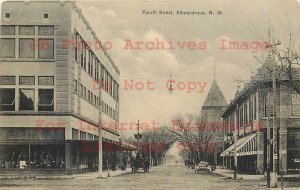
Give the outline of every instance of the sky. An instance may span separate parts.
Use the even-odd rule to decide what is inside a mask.
[[[169,0],[157,1],[153,0],[139,1],[119,0],[117,1],[81,1],[77,2],[99,39],[107,45],[108,52],[120,71],[120,122],[143,122],[148,124],[150,130],[153,125],[153,121],[160,126],[167,125],[172,125],[172,121],[176,116],[189,114],[200,115],[202,106],[214,77],[219,85],[228,103],[233,99],[238,84],[243,85],[240,81],[247,82],[261,64],[256,58],[263,61],[269,52],[264,48],[263,44],[268,41],[268,32],[270,27],[271,37],[282,42],[280,48],[285,49],[288,45],[290,32],[293,35],[292,47],[299,51],[300,15],[300,0],[245,0],[241,1],[233,0],[213,1],[209,0],[193,1]],[[167,83],[170,79],[174,80],[172,93],[168,92]],[[199,15],[176,14],[179,11],[199,12]],[[229,42],[238,42],[238,47],[229,49]],[[124,131],[122,135],[129,136],[136,131]],[[173,11],[172,14],[159,14],[161,10],[167,12]],[[157,41],[163,43],[164,47],[157,45]],[[133,88],[128,87],[130,83],[134,84]],[[213,11],[214,15],[209,15],[209,11]],[[137,46],[136,42],[144,43]],[[222,11],[222,14],[217,14],[217,11]],[[170,43],[173,48],[167,48]],[[154,12],[158,14],[144,14]],[[207,15],[202,15],[204,11]]]

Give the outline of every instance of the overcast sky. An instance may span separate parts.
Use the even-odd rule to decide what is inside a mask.
[[[294,48],[299,50],[300,16],[300,1],[294,0],[247,0],[239,1],[233,0],[213,1],[209,0],[205,1],[166,1],[97,1],[77,2],[99,38],[104,42],[111,42],[112,46],[109,53],[120,71],[120,122],[134,122],[138,120],[151,124],[154,119],[159,125],[170,124],[175,115],[189,113],[199,115],[213,78],[214,61],[216,68],[216,79],[228,103],[235,95],[237,83],[236,78],[248,81],[253,73],[261,65],[253,56],[257,56],[261,61],[267,55],[267,51],[252,44],[248,49],[221,49],[221,40],[227,45],[228,41],[246,42],[250,45],[251,41],[261,43],[268,40],[269,19],[271,24],[271,33],[276,39],[282,42],[281,48],[285,48],[288,43],[289,34],[292,33],[294,38]],[[133,43],[138,41],[149,42],[157,40],[173,42],[174,48],[169,50],[160,48],[151,50],[144,47],[138,50],[124,49],[129,41]],[[170,77],[170,73],[176,82],[174,86],[181,82],[207,83],[202,93],[197,92],[201,90],[199,85],[192,93],[187,93],[187,89],[175,90],[171,94],[167,91],[166,84]],[[143,82],[146,87],[142,90],[125,90],[125,81]],[[177,15],[176,11],[193,11],[206,12],[206,15]],[[173,11],[174,15],[158,15],[160,11]],[[186,47],[188,42],[196,42],[196,49]],[[147,85],[148,80],[154,83],[151,87],[156,89],[148,91]],[[143,10],[148,11],[157,11],[158,14],[143,14]],[[199,42],[205,42],[205,48],[200,48]],[[215,15],[209,15],[209,11],[213,11]],[[217,11],[222,11],[222,15],[217,15]],[[127,136],[132,133],[126,132]]]

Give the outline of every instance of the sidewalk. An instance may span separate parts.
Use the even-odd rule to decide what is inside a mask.
[[[88,172],[86,173],[77,174],[71,175],[67,175],[63,174],[61,175],[41,174],[29,175],[31,174],[20,174],[22,175],[16,174],[0,174],[0,180],[7,180],[24,179],[28,179],[47,180],[57,180],[84,179],[96,179],[98,176],[98,172]],[[110,177],[118,176],[123,174],[130,173],[131,173],[131,168],[127,168],[126,170],[117,170],[115,171],[109,170],[109,173]],[[103,178],[108,178],[108,174],[107,170],[103,170],[102,175]]]
[[[217,175],[228,178],[233,178],[234,174],[234,172],[235,171],[226,169],[218,168],[212,173],[215,173]],[[237,173],[237,174],[238,179],[253,180],[257,180],[263,179],[267,178],[263,175],[253,175]],[[289,179],[300,179],[300,174],[285,174],[283,177],[284,180]],[[278,178],[280,178],[280,175],[278,175]]]
[[[214,171],[212,172],[215,174],[229,179],[233,179],[234,173],[234,171],[232,170],[218,168]],[[255,175],[243,174],[237,173],[237,177],[238,177],[237,179],[253,180],[257,180],[264,179],[264,175]]]

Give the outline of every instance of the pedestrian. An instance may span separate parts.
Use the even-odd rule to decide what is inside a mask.
[[[130,166],[132,170],[132,173],[136,172],[135,171],[134,166],[135,158],[132,156],[131,155],[130,162]]]

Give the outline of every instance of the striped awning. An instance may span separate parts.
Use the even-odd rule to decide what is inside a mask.
[[[236,142],[236,146],[237,156],[242,156],[253,155],[257,154],[256,133],[251,135],[247,136],[243,138],[237,140]],[[221,153],[221,156],[234,156],[234,144],[231,145],[231,146],[226,149],[226,150]]]

